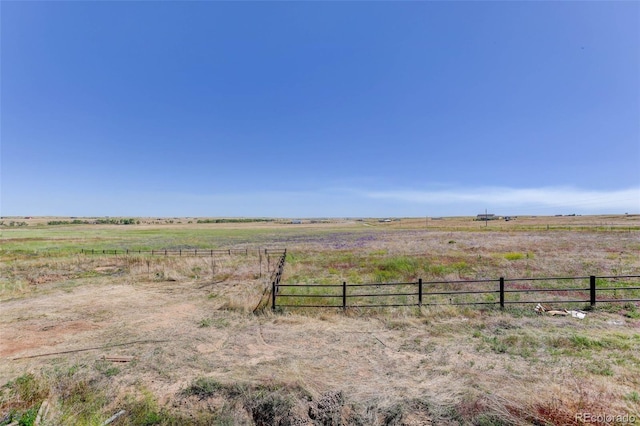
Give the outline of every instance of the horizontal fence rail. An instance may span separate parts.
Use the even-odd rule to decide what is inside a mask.
[[[640,275],[553,277],[541,278],[506,278],[474,280],[442,281],[433,281],[425,282],[421,279],[415,282],[348,284],[288,284],[272,283],[272,309],[283,308],[366,308],[412,306],[461,305],[496,305],[502,307],[513,304],[528,304],[589,303],[592,307],[599,303],[640,302]]]

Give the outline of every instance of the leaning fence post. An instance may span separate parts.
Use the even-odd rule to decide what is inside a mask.
[[[594,276],[590,276],[590,304],[593,308],[596,304],[596,277]]]
[[[275,311],[276,309],[276,284],[274,280],[272,283],[272,310]]]
[[[418,282],[418,306],[422,306],[423,298],[423,285],[422,278],[420,278]]]
[[[505,303],[504,298],[504,277],[500,277],[499,282],[500,302],[500,307],[503,308],[504,308]]]
[[[346,281],[343,281],[343,289],[342,300],[343,298],[342,305],[343,311],[346,311],[346,305],[347,307],[346,300],[346,292],[347,290]]]

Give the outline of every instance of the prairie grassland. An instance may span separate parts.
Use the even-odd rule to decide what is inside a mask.
[[[388,425],[465,424],[488,425],[513,424],[581,424],[582,414],[615,416],[592,424],[640,423],[640,308],[634,303],[599,305],[584,318],[537,316],[529,305],[504,309],[448,306],[414,308],[327,310],[289,310],[252,314],[267,286],[276,257],[265,257],[263,247],[289,249],[283,282],[328,284],[428,280],[640,274],[640,217],[604,217],[536,218],[485,224],[462,218],[429,222],[419,219],[387,223],[356,221],[295,225],[283,223],[236,224],[172,224],[47,226],[42,223],[2,230],[0,257],[0,404],[0,426],[15,421],[32,425],[43,400],[51,407],[42,424],[100,424],[118,411],[126,412],[112,424],[336,424]],[[213,248],[247,248],[248,255],[201,257],[80,255],[80,248],[114,249]],[[113,356],[130,362],[112,362]]]

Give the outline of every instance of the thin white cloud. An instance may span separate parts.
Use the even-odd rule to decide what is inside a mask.
[[[603,190],[588,190],[569,187],[519,188],[493,187],[459,188],[420,190],[378,190],[334,187],[330,188],[312,188],[296,191],[241,191],[230,193],[217,193],[199,194],[180,192],[151,192],[145,193],[121,191],[116,194],[97,193],[90,196],[81,196],[75,194],[10,197],[3,200],[3,215],[144,216],[175,216],[330,217],[361,216],[366,217],[397,216],[462,216],[479,214],[487,209],[496,214],[527,215],[569,214],[640,213],[640,187],[607,191]]]
[[[601,190],[588,190],[566,187],[525,188],[487,187],[439,190],[405,190],[367,191],[360,193],[367,198],[381,200],[392,200],[402,203],[414,203],[426,205],[458,204],[499,206],[503,208],[508,207],[529,207],[538,209],[547,208],[573,208],[585,211],[612,211],[627,210],[636,212],[640,211],[640,187],[609,191]]]

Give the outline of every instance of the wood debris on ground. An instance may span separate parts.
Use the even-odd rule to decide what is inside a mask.
[[[104,355],[101,359],[106,361],[117,362],[130,362],[136,359],[136,357],[134,356],[108,356]]]

